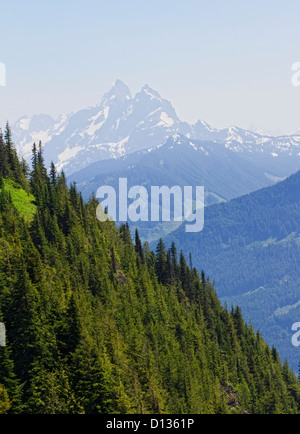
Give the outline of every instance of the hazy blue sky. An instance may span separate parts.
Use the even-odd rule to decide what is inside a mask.
[[[0,0],[0,62],[5,63],[7,70],[7,87],[0,87],[0,125],[8,119],[12,122],[24,114],[47,113],[54,116],[96,104],[105,91],[109,89],[116,78],[123,80],[135,94],[146,82],[172,102],[180,118],[193,123],[200,118],[217,127],[236,125],[247,128],[251,125],[275,131],[292,132],[300,127],[300,87],[296,88],[291,85],[292,64],[300,61],[300,0],[294,0],[158,0]]]

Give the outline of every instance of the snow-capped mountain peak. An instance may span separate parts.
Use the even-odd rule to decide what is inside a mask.
[[[53,160],[59,170],[63,170],[69,174],[100,160],[119,157],[129,153],[155,146],[165,142],[167,138],[178,131],[184,132],[190,128],[179,120],[171,103],[163,98],[147,84],[133,98],[129,89],[121,80],[116,80],[109,91],[104,95],[97,105],[70,115],[63,116],[56,120],[44,115],[22,118],[14,125],[13,130],[18,149],[25,158],[30,159],[32,145],[34,141],[43,143],[45,160],[48,165]]]
[[[117,79],[113,84],[112,88],[103,96],[99,105],[108,104],[115,100],[119,101],[123,104],[131,100],[131,93],[129,88],[121,80]]]
[[[147,84],[133,98],[127,85],[118,79],[113,84],[111,88],[102,98],[96,106],[54,119],[47,115],[36,115],[32,117],[25,116],[18,120],[12,128],[16,145],[20,155],[30,161],[33,142],[43,141],[45,163],[49,166],[52,160],[57,166],[58,170],[63,170],[69,175],[97,161],[120,157],[137,151],[156,147],[166,142],[169,137],[178,142],[189,140],[194,148],[193,140],[198,140],[214,142],[232,151],[239,153],[264,153],[274,158],[283,153],[287,156],[299,159],[300,153],[300,135],[275,137],[262,135],[257,132],[244,130],[235,126],[223,129],[216,129],[200,119],[194,126],[184,122],[179,119],[172,104]]]

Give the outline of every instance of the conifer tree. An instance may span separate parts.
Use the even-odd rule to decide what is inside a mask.
[[[57,173],[56,168],[52,160],[51,164],[50,173],[50,178],[52,186],[54,187],[56,186],[57,178]]]
[[[4,160],[4,165],[8,164],[7,165],[8,172],[13,180],[26,189],[27,184],[25,176],[22,170],[21,164],[18,158],[16,150],[12,140],[12,136],[10,127],[8,122],[7,122],[5,130],[4,138],[5,144],[4,143],[7,159],[7,163]]]
[[[9,172],[8,162],[8,158],[4,140],[2,131],[0,128],[0,172],[1,176],[6,177],[8,176]]]
[[[156,251],[156,271],[159,282],[164,283],[166,282],[166,259],[167,261],[166,254],[166,248],[164,243],[162,239],[160,239],[157,246]]]
[[[140,258],[142,262],[143,264],[144,262],[144,257],[142,245],[139,235],[138,229],[136,227],[135,234],[135,250]]]

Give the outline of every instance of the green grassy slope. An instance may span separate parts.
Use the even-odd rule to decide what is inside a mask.
[[[26,221],[30,223],[32,220],[36,211],[36,206],[34,202],[35,200],[32,194],[28,193],[11,180],[4,180],[4,187],[5,191],[10,193],[13,203],[19,213],[23,216]]]

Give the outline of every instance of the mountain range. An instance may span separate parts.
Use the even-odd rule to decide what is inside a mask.
[[[72,174],[98,161],[118,158],[145,149],[151,148],[165,143],[169,137],[179,134],[183,135],[192,140],[199,140],[220,143],[225,148],[238,154],[242,154],[250,161],[255,162],[268,177],[284,177],[289,175],[300,168],[300,135],[274,137],[261,133],[249,131],[236,127],[221,129],[214,128],[202,120],[191,125],[179,119],[174,108],[170,102],[160,96],[158,92],[146,85],[133,97],[128,87],[121,80],[116,80],[111,88],[102,98],[97,105],[74,113],[61,115],[57,120],[46,114],[20,118],[12,127],[13,134],[19,154],[29,160],[31,156],[32,143],[41,141],[44,148],[44,155],[47,166],[52,161],[56,164],[58,171],[64,170],[67,175]]]
[[[205,212],[205,227],[202,233],[187,237],[183,227],[176,225],[146,224],[140,226],[141,238],[154,244],[163,236],[167,245],[173,241],[188,255],[191,251],[194,265],[199,269],[203,269],[217,282],[218,294],[225,302],[242,305],[245,317],[251,320],[256,328],[260,328],[269,343],[276,345],[283,357],[287,357],[295,369],[299,357],[290,343],[290,328],[293,322],[298,321],[299,299],[297,292],[300,281],[297,270],[300,258],[298,217],[300,210],[297,193],[300,187],[300,174],[285,179],[300,169],[300,135],[274,137],[236,127],[217,129],[200,120],[193,125],[180,121],[172,105],[147,85],[133,98],[127,85],[118,80],[96,106],[54,119],[46,115],[22,118],[13,126],[14,140],[20,154],[30,160],[32,142],[42,141],[46,165],[53,161],[59,171],[65,171],[70,181],[75,182],[86,200],[102,185],[117,186],[119,177],[126,177],[130,185],[142,185],[148,187],[152,185],[204,185],[206,193],[206,205],[210,205]]]

